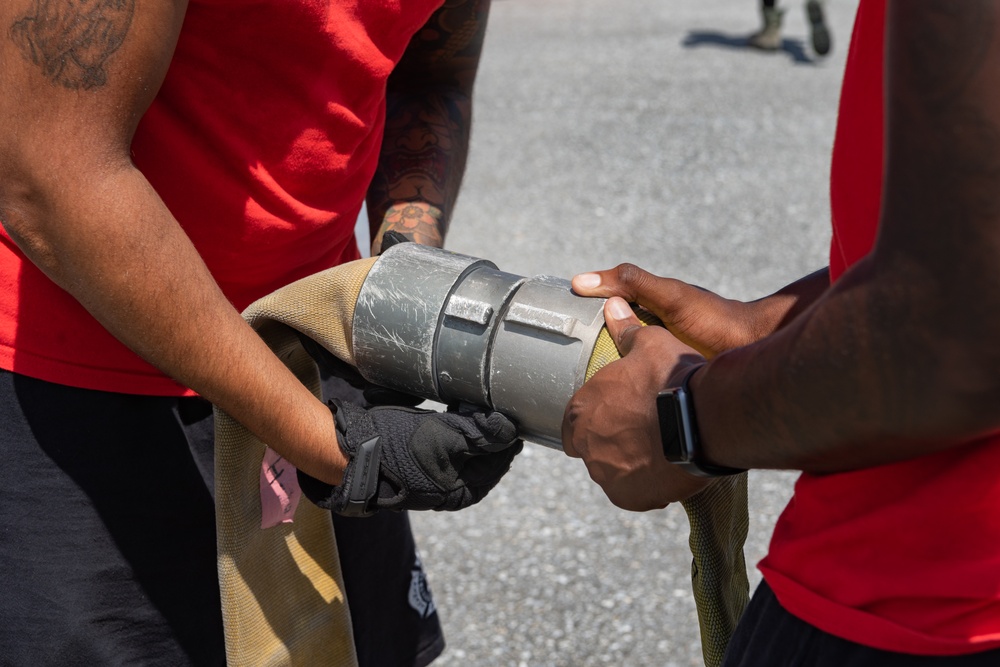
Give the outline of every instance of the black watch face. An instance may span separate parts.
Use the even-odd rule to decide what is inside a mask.
[[[664,454],[669,461],[680,462],[688,460],[687,448],[682,435],[685,425],[682,414],[682,409],[678,394],[673,391],[665,391],[658,395],[657,403],[660,431]]]

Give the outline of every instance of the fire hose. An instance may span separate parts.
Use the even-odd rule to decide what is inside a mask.
[[[356,368],[369,382],[443,403],[466,403],[502,412],[515,421],[524,440],[561,449],[560,433],[563,410],[575,391],[600,368],[620,357],[602,319],[604,300],[573,295],[568,281],[548,276],[526,278],[501,271],[490,261],[404,242],[373,258],[348,263],[302,279],[252,304],[243,316],[300,380],[319,397],[319,371],[298,337],[304,334]],[[303,502],[293,521],[262,530],[258,497],[260,469],[267,446],[222,412],[217,412],[216,493],[220,582],[228,659],[230,665],[356,665],[332,525],[326,512]],[[689,518],[693,591],[698,613],[704,660],[708,667],[720,664],[731,633],[748,600],[748,581],[742,549],[748,529],[747,474],[716,479],[709,487],[682,503]]]

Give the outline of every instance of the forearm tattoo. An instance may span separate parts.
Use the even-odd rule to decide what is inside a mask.
[[[384,215],[381,228],[373,242],[373,247],[377,249],[381,247],[382,238],[387,231],[394,231],[402,234],[411,240],[421,244],[442,247],[444,242],[441,222],[442,210],[423,202],[413,202],[390,206]]]
[[[422,43],[422,47],[430,52],[432,62],[441,62],[457,59],[468,59],[477,60],[481,48],[490,2],[486,0],[447,0],[433,19],[435,25],[426,26],[417,37]]]
[[[107,83],[106,62],[122,45],[130,28],[135,8],[135,0],[33,0],[33,7],[18,18],[9,29],[9,35],[29,61],[40,67],[45,77],[55,83],[74,90],[101,87]]]
[[[424,201],[443,209],[449,209],[456,196],[464,167],[468,139],[471,110],[467,101],[457,100],[446,94],[431,94],[418,98],[395,98],[388,114],[378,173],[370,191],[371,195],[381,200],[387,209],[395,203],[409,201]]]
[[[396,231],[415,241],[441,246],[447,230],[448,216],[456,199],[464,168],[467,148],[470,109],[460,110],[458,102],[443,95],[428,95],[423,98],[398,100],[388,119],[378,170],[369,189],[368,209],[382,223],[375,235],[374,249],[386,231]],[[420,224],[416,224],[418,210],[422,212]]]
[[[464,171],[471,124],[471,91],[482,43],[489,3],[485,0],[449,0],[411,42],[407,55],[391,81],[387,104],[387,120],[379,166],[368,195],[368,211],[382,224],[375,234],[376,244],[386,230],[397,231],[414,240],[441,246]]]

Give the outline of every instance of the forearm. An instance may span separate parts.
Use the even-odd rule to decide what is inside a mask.
[[[829,268],[822,268],[790,284],[771,295],[748,303],[748,307],[756,313],[750,325],[752,342],[772,334],[788,324],[805,311],[823,295],[830,286]]]
[[[388,83],[386,123],[379,164],[367,197],[373,251],[379,248],[381,237],[386,231],[396,231],[419,243],[442,247],[464,174],[472,121],[472,94],[485,32],[490,0],[461,0],[447,3],[432,16],[425,28],[417,33]]]
[[[129,165],[76,179],[63,177],[57,182],[23,174],[18,188],[8,188],[0,213],[7,231],[35,264],[77,299],[108,330],[147,361],[216,404],[295,464],[314,476],[332,483],[338,482],[343,466],[329,410],[298,382],[238,314],[219,289],[192,244],[140,173]]]
[[[368,193],[367,202],[373,239],[378,239],[387,231],[397,231],[417,242],[442,247],[465,168],[471,124],[472,101],[459,90],[416,94],[398,93],[389,97],[389,116],[378,170]]]
[[[694,377],[693,388],[705,452],[711,462],[746,468],[787,468],[821,472],[860,468],[914,457],[956,445],[1000,426],[990,402],[999,399],[996,390],[977,396],[961,385],[976,375],[977,352],[965,344],[930,334],[918,323],[940,321],[942,307],[921,295],[914,277],[879,269],[867,259],[842,278],[826,297],[784,329],[754,345],[718,356]]]

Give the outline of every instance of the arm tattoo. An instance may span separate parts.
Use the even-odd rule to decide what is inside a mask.
[[[488,0],[448,0],[412,40],[403,59],[390,81],[386,125],[379,166],[368,195],[368,209],[376,225],[382,223],[375,235],[378,239],[385,231],[394,230],[416,240],[437,245],[442,243],[464,170],[470,133],[472,108],[471,93],[484,34],[489,5]],[[420,224],[416,224],[418,210],[423,211]]]
[[[378,171],[368,195],[378,200],[386,212],[397,202],[425,201],[440,209],[449,210],[455,199],[464,167],[471,111],[469,105],[444,94],[430,94],[421,98],[399,97],[393,99],[387,116],[386,135],[383,145]],[[446,219],[438,211],[438,224],[446,224]]]
[[[382,238],[387,231],[394,231],[400,233],[416,243],[438,247],[443,247],[443,237],[441,223],[441,210],[424,202],[414,202],[390,206],[384,215],[382,225],[372,244],[373,248],[377,250],[381,247]]]
[[[486,25],[486,18],[489,3],[482,0],[448,0],[435,17],[437,21],[437,26],[428,26],[417,36],[424,41],[423,47],[432,51],[431,62],[444,62],[459,57],[469,57],[471,48],[471,57],[477,59]]]
[[[101,87],[107,83],[106,61],[121,47],[131,25],[135,7],[135,0],[33,0],[33,7],[11,25],[9,35],[29,61],[41,68],[44,76],[53,82],[73,90]]]

